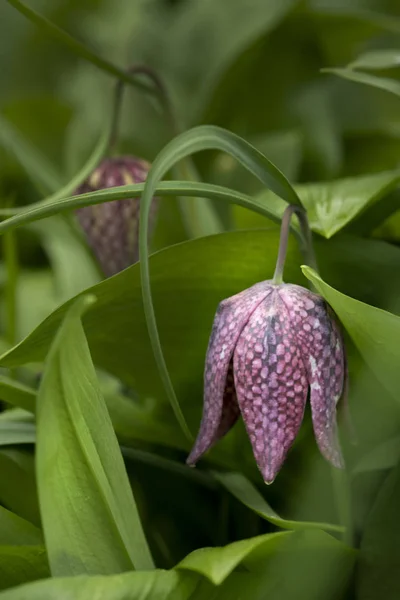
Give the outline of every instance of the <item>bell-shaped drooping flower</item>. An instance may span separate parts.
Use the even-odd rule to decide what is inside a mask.
[[[279,471],[302,423],[306,402],[309,396],[316,441],[323,456],[336,467],[343,467],[343,461],[337,435],[336,406],[344,390],[346,373],[344,348],[340,332],[323,298],[300,286],[271,281],[262,282],[221,302],[217,310],[207,351],[204,380],[204,403],[202,420],[198,436],[187,462],[193,466],[202,455],[229,431],[241,413],[249,436],[257,464],[266,483],[271,483]]]
[[[87,240],[97,259],[103,272],[107,277],[113,275],[126,268],[138,260],[138,235],[140,199],[136,198],[118,200],[77,209],[76,214]],[[145,182],[150,166],[148,162],[132,156],[123,156],[112,158],[105,158],[86,181],[81,184],[75,192],[76,195],[112,187]],[[151,231],[158,204],[153,200],[151,217],[149,226]]]

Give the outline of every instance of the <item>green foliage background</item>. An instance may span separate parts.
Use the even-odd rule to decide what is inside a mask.
[[[400,452],[400,193],[400,7],[397,0],[88,0],[32,0],[28,7],[50,20],[32,19],[18,0],[0,4],[0,203],[2,246],[0,268],[0,400],[0,599],[233,599],[398,599],[400,594],[399,464]],[[278,222],[287,201],[298,197],[308,212],[321,276],[304,266],[295,235],[290,244],[284,280],[306,286],[309,279],[333,307],[345,330],[350,376],[349,404],[357,440],[354,445],[343,412],[341,434],[347,467],[345,473],[335,473],[317,452],[308,411],[290,456],[272,487],[262,484],[242,422],[193,471],[183,464],[191,444],[180,428],[169,401],[177,401],[192,434],[197,430],[201,413],[204,354],[218,301],[273,275],[279,239]],[[197,150],[190,165],[196,184],[179,171],[154,184],[161,201],[149,264],[136,264],[105,282],[72,216],[78,202],[95,203],[143,192],[143,185],[92,194],[78,201],[71,197],[77,179],[96,165],[104,150],[116,77],[134,62],[155,68],[169,91],[181,132],[203,124],[226,128],[251,143],[254,149],[223,131],[202,127],[184,135]],[[151,93],[144,93],[145,79],[127,80],[117,151],[143,157],[168,170],[183,147],[182,138],[159,154],[175,135]],[[159,342],[145,324],[152,308],[145,289],[150,280]],[[160,347],[173,388],[164,387],[166,372],[160,371]],[[254,148],[277,166],[295,187],[291,187]]]

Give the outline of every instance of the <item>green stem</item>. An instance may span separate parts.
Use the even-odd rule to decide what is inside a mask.
[[[162,80],[152,68],[144,65],[134,65],[127,69],[126,73],[130,75],[143,75],[151,81],[153,92],[158,98],[168,122],[173,136],[177,135],[179,132],[176,116],[174,113],[167,90]],[[126,84],[125,80],[119,79],[116,84],[115,90],[113,114],[113,119],[109,143],[109,151],[112,150],[116,143],[118,131],[118,126],[122,103],[123,95]]]
[[[353,542],[353,530],[352,523],[351,502],[348,477],[346,471],[332,467],[331,469],[332,477],[332,481],[337,510],[340,523],[343,527],[342,539],[348,546],[352,546]]]
[[[290,222],[293,214],[296,214],[301,228],[301,240],[302,250],[307,265],[311,267],[318,272],[318,268],[313,246],[311,229],[310,229],[306,211],[301,207],[297,205],[289,205],[285,210],[283,214],[281,228],[280,241],[277,261],[273,281],[276,284],[281,284],[283,281],[283,273],[286,259],[288,242],[290,229]]]

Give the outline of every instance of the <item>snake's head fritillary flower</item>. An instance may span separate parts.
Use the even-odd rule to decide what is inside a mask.
[[[85,234],[87,241],[98,261],[102,270],[107,277],[113,275],[126,268],[138,260],[138,235],[140,198],[123,199],[77,209],[76,214],[79,222]],[[84,183],[80,185],[74,193],[77,195],[112,187],[145,182],[150,167],[149,163],[141,159],[129,156],[104,159]],[[155,213],[158,207],[153,199],[150,223],[150,230],[154,223]]]
[[[315,437],[322,455],[336,467],[343,467],[343,461],[337,434],[336,407],[345,387],[345,351],[339,329],[322,297],[306,289],[296,285],[264,281],[220,303],[216,314],[207,352],[204,380],[204,408],[199,434],[187,462],[192,465],[221,438],[229,431],[241,413],[247,430],[257,464],[266,483],[271,483],[279,471],[301,425],[308,396],[310,400]]]

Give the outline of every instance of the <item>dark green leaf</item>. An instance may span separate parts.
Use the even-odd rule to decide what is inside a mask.
[[[4,449],[0,449],[0,502],[5,506],[23,518],[37,525],[40,525],[40,520],[34,469],[34,460],[32,455],[19,449],[10,448]]]
[[[17,546],[0,546],[0,589],[2,590],[25,583],[45,578],[49,576],[49,571],[45,548],[41,546],[30,545],[26,546],[21,545]]]
[[[400,534],[398,512],[398,502],[400,491],[400,467],[398,464],[388,476],[380,490],[367,521],[361,543],[359,565],[357,574],[358,584],[358,600],[374,600],[380,595],[387,600],[398,600],[400,593],[400,581],[398,575],[400,564],[400,551],[399,540]]]
[[[142,529],[117,442],[105,404],[101,394],[80,319],[81,314],[93,298],[84,296],[71,305],[51,347],[37,401],[37,475],[42,514],[43,526],[52,574],[56,576],[84,574],[112,574],[135,568],[141,569],[152,568],[152,561]]]
[[[382,443],[376,447],[367,454],[358,462],[353,470],[353,474],[357,474],[375,470],[380,470],[392,468],[398,463],[400,456],[400,437],[395,437]]]
[[[8,545],[13,546],[24,546],[39,545],[43,543],[42,531],[29,522],[23,519],[17,515],[0,506],[0,546],[4,546]]]

